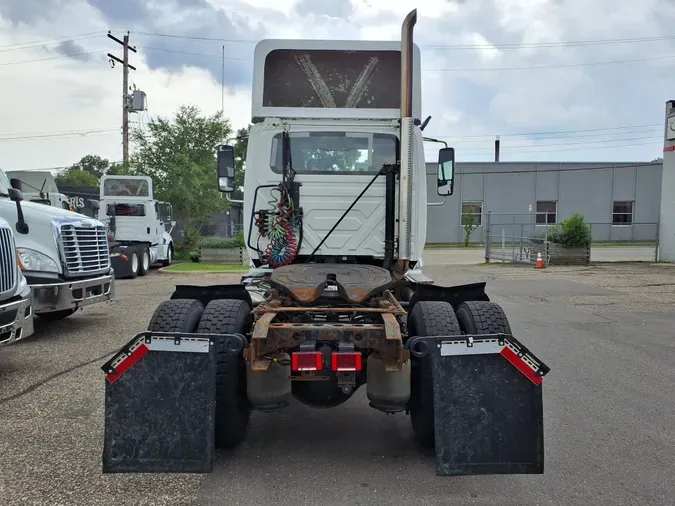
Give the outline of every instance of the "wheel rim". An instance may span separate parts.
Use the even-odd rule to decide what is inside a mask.
[[[136,254],[133,254],[132,257],[132,271],[135,272],[138,270],[138,259]]]
[[[143,267],[145,271],[149,270],[149,256],[148,252],[145,252],[143,258]]]

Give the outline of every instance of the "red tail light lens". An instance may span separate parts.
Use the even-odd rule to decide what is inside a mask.
[[[319,352],[294,352],[292,355],[292,371],[317,371],[323,369],[323,355]]]
[[[332,354],[332,370],[341,372],[348,371],[360,371],[362,367],[362,355],[358,352],[337,352]]]

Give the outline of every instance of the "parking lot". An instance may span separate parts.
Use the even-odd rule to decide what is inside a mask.
[[[61,322],[45,325],[38,321],[35,335],[20,343],[0,349],[0,492],[3,504],[93,505],[98,504],[380,504],[481,504],[498,505],[563,504],[567,505],[672,504],[675,496],[675,427],[673,423],[675,400],[675,266],[644,263],[622,263],[538,270],[528,267],[450,265],[434,256],[424,271],[442,285],[486,280],[490,297],[504,306],[516,336],[553,369],[544,381],[545,475],[436,478],[434,459],[417,451],[406,415],[387,416],[368,407],[364,387],[348,403],[328,411],[314,410],[297,404],[282,414],[253,414],[247,443],[231,454],[218,454],[213,475],[101,475],[103,430],[103,361],[146,326],[156,305],[168,297],[176,283],[215,284],[225,277],[154,273],[146,278],[117,281],[117,298],[109,304],[90,307]]]

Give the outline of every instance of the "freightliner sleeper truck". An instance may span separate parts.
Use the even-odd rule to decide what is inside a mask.
[[[0,217],[0,347],[5,346],[29,336],[33,333],[33,317],[31,299],[31,291],[18,265],[16,250],[12,229],[8,223]],[[0,198],[6,195],[0,188]]]
[[[420,53],[412,38],[417,11],[410,12],[402,26],[402,42],[290,40],[263,40],[255,47],[252,123],[248,141],[244,189],[245,239],[254,266],[239,284],[181,285],[154,312],[147,327],[102,366],[105,376],[105,434],[103,448],[103,472],[212,472],[214,448],[230,449],[244,441],[252,412],[276,413],[297,402],[322,409],[341,405],[363,387],[370,408],[409,417],[413,434],[421,447],[435,450],[437,475],[504,474],[541,474],[544,468],[542,382],[550,369],[513,336],[506,314],[498,304],[489,300],[483,282],[449,287],[433,283],[420,269],[426,237],[428,200],[422,127]],[[441,148],[431,190],[445,199],[453,193],[454,149]],[[218,151],[218,184],[222,192],[232,192],[235,170],[233,146],[223,144]],[[360,431],[379,429],[363,425]]]
[[[81,307],[110,300],[114,295],[114,275],[110,262],[108,240],[105,228],[101,222],[62,208],[24,201],[21,191],[12,187],[5,173],[0,169],[0,217],[8,223],[13,232],[19,266],[31,289],[32,307],[34,315],[46,320],[58,320],[70,316]]]

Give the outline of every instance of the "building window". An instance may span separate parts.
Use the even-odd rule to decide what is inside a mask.
[[[536,224],[555,224],[557,217],[557,201],[537,201],[536,208]]]
[[[630,201],[615,201],[613,204],[613,210],[612,225],[631,225],[633,222],[633,206],[634,202]]]
[[[461,222],[462,226],[466,225],[481,226],[482,224],[482,213],[483,203],[479,201],[462,201],[462,207]]]

